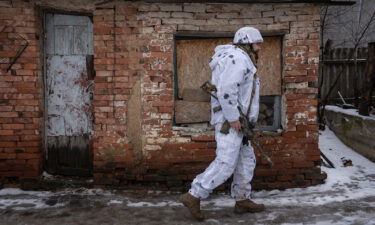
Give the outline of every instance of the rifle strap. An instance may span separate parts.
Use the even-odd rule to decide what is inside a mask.
[[[257,77],[257,73],[254,74],[253,82],[252,91],[249,104],[246,114],[246,117],[249,119],[250,110],[253,100],[255,92],[255,87],[254,82]],[[249,55],[249,56],[253,63],[256,68],[258,68],[257,66],[258,58],[256,54],[251,52]]]

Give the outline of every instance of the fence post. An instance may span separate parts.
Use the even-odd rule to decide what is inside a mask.
[[[369,111],[372,101],[372,90],[375,77],[375,42],[373,42],[368,44],[368,51],[366,68],[361,84],[361,98],[359,106],[359,114],[362,115],[367,116],[369,115]]]

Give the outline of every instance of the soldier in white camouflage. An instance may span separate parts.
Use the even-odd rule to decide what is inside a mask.
[[[216,46],[215,53],[209,64],[212,70],[212,76],[211,83],[216,86],[216,90],[215,97],[211,97],[211,119],[210,123],[215,126],[215,139],[217,143],[216,158],[203,173],[199,174],[193,181],[191,185],[191,189],[180,197],[181,202],[188,208],[192,216],[198,220],[204,220],[204,215],[200,209],[200,199],[204,199],[208,197],[212,190],[222,184],[233,174],[233,181],[231,185],[231,195],[236,201],[234,212],[238,213],[253,212],[259,212],[265,210],[264,204],[255,204],[251,199],[251,182],[256,164],[256,158],[251,144],[244,144],[241,129],[241,125],[239,121],[240,115],[239,109],[243,112],[247,114],[248,120],[253,123],[257,122],[259,111],[259,94],[260,82],[256,75],[257,67],[256,69],[257,53],[261,48],[260,43],[264,42],[259,30],[252,27],[243,27],[236,32],[233,43],[231,44]],[[230,125],[229,133],[225,134],[220,131],[225,121],[228,121]],[[221,110],[212,110],[219,107],[220,106]]]

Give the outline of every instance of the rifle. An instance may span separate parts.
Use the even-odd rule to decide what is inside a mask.
[[[249,121],[247,117],[242,111],[240,107],[238,105],[238,111],[239,109],[240,116],[239,120],[241,125],[241,131],[244,135],[243,140],[243,144],[245,145],[249,145],[249,140],[253,143],[263,156],[271,167],[274,165],[267,152],[265,152],[262,148],[259,143],[258,137],[255,135],[254,131],[255,125]],[[212,94],[212,91],[216,92],[217,90],[216,86],[212,84],[208,81],[205,82],[205,83],[201,85],[201,89],[212,96],[213,97],[218,100],[218,97]],[[221,128],[220,132],[224,134],[228,134],[229,132],[230,126],[231,128],[229,121],[225,120]],[[215,112],[222,110],[221,106],[218,106],[212,109]]]

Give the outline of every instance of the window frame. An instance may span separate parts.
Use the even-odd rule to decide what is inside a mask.
[[[179,97],[179,92],[178,77],[177,70],[178,72],[177,63],[177,41],[180,40],[206,39],[221,38],[233,38],[235,33],[236,32],[215,32],[193,31],[176,31],[173,36],[173,79],[174,101],[183,100],[183,99]],[[266,99],[270,101],[269,99],[274,99],[274,122],[272,126],[256,126],[255,130],[268,131],[276,131],[281,128],[281,122],[282,118],[281,111],[281,104],[282,92],[281,95],[267,96],[260,96],[260,99]],[[262,37],[278,36],[280,37],[281,45],[280,59],[281,61],[281,75],[283,70],[283,44],[284,36],[289,32],[285,30],[275,30],[273,31],[261,31]],[[178,125],[175,119],[175,114],[173,117],[173,125],[176,126]],[[282,76],[281,81],[282,83]]]

